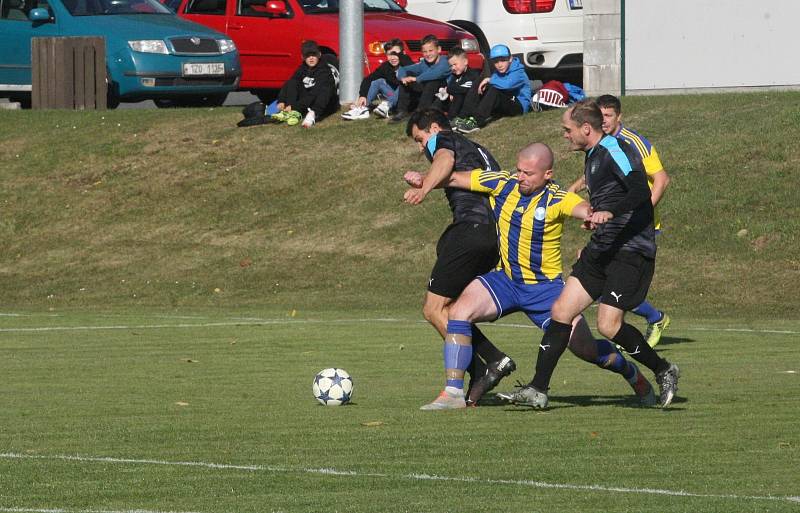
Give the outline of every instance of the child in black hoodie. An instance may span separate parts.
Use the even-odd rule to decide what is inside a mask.
[[[329,64],[322,62],[322,55],[318,45],[315,41],[308,40],[302,43],[301,50],[303,61],[291,78],[287,80],[279,92],[277,105],[279,112],[271,117],[274,121],[285,122],[290,126],[298,125],[303,118],[302,127],[310,128],[323,117],[336,110],[338,102],[337,93],[337,86],[332,68]]]
[[[390,110],[394,108],[397,102],[400,82],[397,76],[397,72],[401,66],[413,64],[412,60],[404,53],[403,42],[399,39],[393,39],[383,44],[387,60],[362,80],[359,90],[359,97],[349,110],[341,115],[345,120],[369,119],[369,108],[378,95],[382,95],[382,100],[373,112],[381,117],[388,118]]]
[[[470,68],[466,52],[461,47],[452,47],[448,54],[448,62],[450,66],[451,74],[447,81],[446,88],[441,88],[433,107],[445,111],[451,123],[465,116],[464,103],[468,93],[479,86],[482,77],[480,71]]]

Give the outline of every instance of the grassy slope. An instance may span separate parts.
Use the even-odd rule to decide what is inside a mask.
[[[375,120],[350,124],[330,119],[311,131],[275,126],[237,129],[238,109],[88,112],[2,112],[0,119],[1,216],[0,283],[7,308],[93,308],[137,305],[194,307],[243,306],[281,310],[389,310],[416,308],[434,255],[434,242],[449,219],[446,204],[440,193],[417,209],[401,205],[403,170],[425,170],[426,162],[400,128]],[[652,299],[669,310],[703,316],[798,317],[794,288],[800,281],[800,263],[795,253],[800,216],[792,174],[800,162],[793,135],[800,122],[799,93],[625,98],[624,106],[627,123],[652,139],[673,179],[663,210],[665,225]],[[558,153],[557,175],[566,183],[581,172],[582,156],[567,151],[560,135],[558,111],[500,121],[475,136],[507,167],[512,167],[516,149],[533,140],[547,141]],[[567,256],[578,248],[586,233],[571,228],[567,237]]]

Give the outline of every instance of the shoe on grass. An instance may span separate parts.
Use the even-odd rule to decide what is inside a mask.
[[[656,380],[660,387],[660,404],[663,409],[670,405],[678,389],[678,379],[680,376],[680,371],[677,365],[673,364],[669,364],[669,367],[665,370],[656,374]]]
[[[297,111],[288,111],[286,121],[287,125],[291,126],[295,126],[301,123],[302,115]]]
[[[509,393],[498,393],[496,396],[515,405],[525,406],[529,406],[535,409],[545,409],[548,405],[548,397],[546,393],[538,390],[532,386],[519,384],[516,391]]]
[[[435,410],[458,409],[466,408],[466,403],[463,395],[453,395],[443,390],[434,401],[421,407],[420,410]]]
[[[670,317],[666,313],[662,313],[662,319],[656,322],[648,324],[647,330],[645,336],[646,341],[651,348],[655,348],[658,343],[659,343],[663,333],[669,326],[671,321]]]
[[[504,356],[501,360],[489,363],[485,374],[475,381],[471,387],[467,399],[467,405],[475,405],[484,395],[496,387],[499,382],[505,377],[511,374],[517,368],[515,363],[509,356]]]
[[[657,402],[653,387],[636,366],[631,361],[630,364],[635,368],[635,375],[628,381],[637,397],[641,406],[646,407],[656,406]]]

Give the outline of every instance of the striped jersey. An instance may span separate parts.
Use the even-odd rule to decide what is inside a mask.
[[[641,158],[647,176],[648,184],[651,190],[653,186],[653,176],[664,169],[656,149],[647,138],[643,137],[635,131],[620,124],[620,129],[614,136],[621,139],[635,148]],[[660,217],[656,208],[654,215],[655,219],[655,229],[660,230]]]
[[[470,190],[488,193],[498,227],[501,263],[507,276],[515,282],[525,284],[537,284],[561,278],[562,272],[561,241],[564,221],[578,204],[584,201],[580,196],[560,188],[557,184],[550,182],[537,194],[526,196],[520,193],[517,179],[504,171],[475,170],[471,174]]]

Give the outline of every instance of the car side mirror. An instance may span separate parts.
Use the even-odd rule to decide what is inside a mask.
[[[28,19],[33,22],[48,22],[50,19],[50,15],[48,9],[44,8],[34,8],[29,11],[28,15]]]
[[[285,0],[266,0],[265,5],[265,11],[268,15],[276,17],[284,17],[288,15],[288,9]]]

